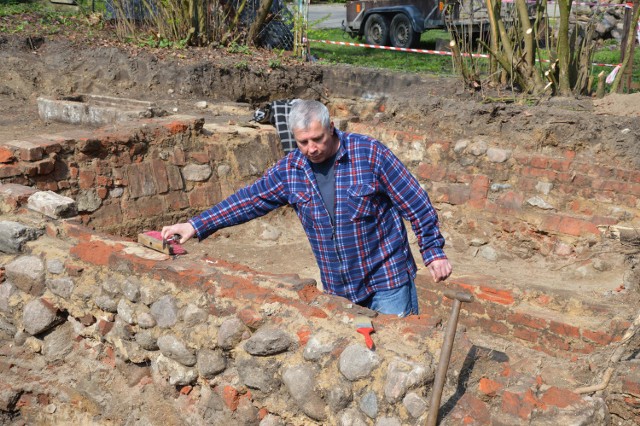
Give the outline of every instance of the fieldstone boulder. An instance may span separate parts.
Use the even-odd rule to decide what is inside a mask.
[[[162,354],[167,357],[176,361],[185,366],[190,367],[195,365],[197,359],[194,351],[188,348],[185,343],[176,336],[171,334],[159,337],[157,341],[158,346]]]
[[[44,263],[40,257],[29,255],[27,256],[21,256],[8,263],[5,267],[6,278],[14,284],[19,289],[33,296],[41,296],[45,288],[45,268]]]
[[[0,221],[0,252],[13,254],[22,252],[25,243],[29,241],[37,239],[42,233],[42,231],[24,225],[18,222],[8,221]]]
[[[316,384],[315,375],[316,373],[312,367],[308,365],[295,365],[287,368],[284,372],[282,377],[285,385],[289,393],[298,407],[308,416],[317,421],[321,421],[326,419],[326,404],[315,390]]]
[[[260,356],[265,356],[277,354],[288,350],[292,343],[291,339],[287,333],[279,329],[271,328],[260,328],[254,335],[249,338],[245,344],[245,350],[253,355]]]
[[[359,344],[352,344],[345,349],[340,356],[339,361],[339,368],[344,377],[351,381],[354,381],[368,377],[376,366],[377,367],[380,363],[380,358],[376,353]]]
[[[23,325],[26,332],[33,336],[50,329],[59,323],[60,319],[57,314],[57,309],[47,302],[42,299],[34,299],[25,305],[23,313]]]
[[[77,215],[77,207],[75,201],[71,198],[60,195],[52,191],[41,191],[35,193],[28,198],[27,207],[32,210],[54,219],[69,218]]]

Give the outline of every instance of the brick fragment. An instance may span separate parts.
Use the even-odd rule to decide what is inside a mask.
[[[484,377],[479,380],[478,389],[480,393],[489,397],[495,397],[504,387],[502,384]]]
[[[554,406],[560,408],[564,408],[571,405],[578,403],[582,400],[581,396],[567,389],[560,388],[552,386],[541,396],[540,401],[544,404],[548,406]]]
[[[14,161],[15,159],[13,149],[4,146],[0,146],[0,163],[10,163]]]

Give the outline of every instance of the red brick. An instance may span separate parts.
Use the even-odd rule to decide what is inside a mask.
[[[105,228],[122,225],[123,217],[120,205],[118,202],[106,202],[102,207],[92,214],[91,219],[92,219],[92,223],[102,228]],[[97,194],[100,194],[99,189]]]
[[[524,201],[524,196],[522,193],[513,191],[508,191],[498,197],[495,202],[498,206],[509,209],[516,210],[520,210]]]
[[[503,391],[501,410],[503,413],[518,417],[525,420],[529,419],[533,410],[536,406],[534,402],[529,398],[525,398],[520,394],[514,393],[510,391]]]
[[[487,396],[491,397],[495,397],[504,387],[502,384],[484,377],[479,380],[478,388],[479,392]]]
[[[623,393],[632,395],[640,398],[640,377],[636,376],[630,376],[629,374],[625,374],[622,378],[622,389],[621,389]]]
[[[123,214],[126,219],[137,219],[143,216],[147,217],[152,216],[157,216],[165,212],[166,208],[163,198],[151,196],[149,197],[144,197],[135,199],[123,200],[122,203],[122,210]]]
[[[298,341],[300,346],[302,347],[306,345],[312,333],[311,328],[307,326],[303,326],[297,331]]]
[[[76,264],[68,260],[63,264],[67,273],[68,274],[73,277],[77,277],[80,276],[84,269],[81,265]]]
[[[167,129],[171,135],[173,135],[186,132],[189,128],[188,124],[178,121],[174,121],[167,123],[163,124],[163,127]]]
[[[265,321],[263,317],[256,311],[252,309],[243,309],[238,312],[238,316],[241,321],[248,327],[255,330],[261,326]]]
[[[166,168],[164,162],[161,160],[155,159],[150,162],[150,166],[153,174],[153,179],[158,193],[161,194],[165,193],[169,191],[169,182]]]
[[[16,148],[15,153],[21,160],[26,161],[37,161],[43,158],[44,153],[44,149],[36,144],[29,141],[12,141],[8,143],[8,144]]]
[[[484,318],[479,318],[478,323],[483,330],[487,330],[491,333],[502,336],[507,336],[511,335],[511,330],[504,323]]]
[[[540,401],[544,404],[548,406],[554,406],[560,408],[564,408],[582,401],[581,396],[567,389],[560,388],[552,386],[541,396]]]
[[[82,189],[88,189],[93,188],[95,179],[95,174],[93,171],[89,170],[81,170],[79,173],[79,187]]]
[[[14,161],[15,157],[12,149],[8,148],[9,147],[0,146],[0,163],[10,163]]]
[[[109,322],[101,319],[98,323],[98,330],[101,335],[104,336],[110,332],[114,325],[114,323],[113,322]]]
[[[186,160],[184,150],[180,147],[174,147],[173,154],[171,158],[171,161],[173,165],[179,166],[183,166],[186,164]]]
[[[231,386],[228,385],[223,388],[222,395],[223,400],[225,404],[231,411],[235,411],[239,404],[239,395],[237,390]]]
[[[204,208],[208,208],[222,200],[221,191],[218,182],[208,182],[193,189],[189,194],[189,203],[191,207]]]
[[[18,176],[22,174],[22,171],[20,167],[13,165],[4,164],[0,164],[0,178],[4,178]]]
[[[55,165],[55,159],[53,158],[48,158],[32,163],[36,166],[37,174],[40,175],[45,175],[50,173],[54,171]]]
[[[169,187],[172,191],[181,191],[184,187],[184,182],[180,170],[177,166],[171,165],[166,165],[165,170],[166,170]]]
[[[189,201],[185,192],[181,191],[172,191],[165,195],[164,194],[165,199],[165,203],[169,211],[175,211],[182,210],[189,207]]]
[[[53,181],[41,181],[43,180],[36,182],[36,185],[39,190],[47,191],[47,190],[51,191],[55,191],[59,188],[58,187],[57,183]]]
[[[459,399],[450,415],[452,420],[457,424],[463,424],[469,426],[478,426],[491,425],[491,414],[486,404],[478,398],[467,392]]]
[[[447,168],[436,165],[424,163],[420,163],[417,170],[417,175],[419,179],[424,180],[440,182],[444,180],[447,173]]]
[[[489,287],[479,287],[476,296],[480,299],[482,299],[498,303],[504,305],[510,305],[514,303],[514,293],[510,290],[501,290]]]
[[[209,162],[209,157],[208,153],[204,152],[190,152],[189,154],[189,158],[198,164],[208,164]]]
[[[549,330],[559,335],[564,336],[575,338],[580,338],[580,331],[577,327],[570,325],[558,322],[551,320],[549,323]]]
[[[539,342],[540,335],[538,332],[522,327],[516,326],[513,333],[514,337],[530,342],[535,343]]]
[[[582,337],[587,340],[604,346],[610,344],[613,340],[613,336],[609,332],[603,331],[594,331],[583,329],[582,332]]]
[[[570,351],[570,345],[567,340],[566,340],[561,337],[548,333],[544,333],[541,338],[541,342],[545,347],[565,351]]]
[[[110,177],[102,175],[100,175],[96,177],[95,181],[98,186],[108,186],[112,185],[112,180]]]
[[[105,199],[106,199],[109,193],[109,191],[107,188],[103,187],[100,187],[96,189],[96,193],[100,199],[104,200]]]
[[[571,342],[571,351],[574,352],[578,353],[587,354],[592,353],[595,349],[593,345],[585,342]]]
[[[542,330],[547,328],[549,324],[547,320],[540,318],[534,317],[530,315],[522,313],[513,313],[509,315],[507,319],[510,323],[518,325],[522,325],[529,328],[537,329]]]
[[[569,170],[571,166],[572,162],[571,160],[564,160],[550,159],[549,162],[549,167],[554,170],[564,172]]]
[[[581,236],[585,234],[593,234],[599,236],[600,234],[599,230],[595,224],[584,220],[566,216],[558,215],[552,215],[544,218],[540,227],[542,230],[559,232],[560,233],[575,236]]]
[[[490,185],[490,181],[488,177],[484,175],[478,175],[472,180],[471,187],[470,200],[475,200],[486,199]]]
[[[451,184],[446,187],[446,191],[448,196],[448,202],[454,205],[458,205],[466,203],[469,199],[471,190],[469,185],[463,184]]]
[[[529,163],[530,166],[536,168],[543,169],[547,168],[547,167],[549,163],[549,159],[545,157],[531,157]]]
[[[531,157],[527,155],[514,154],[513,157],[516,162],[521,165],[525,165],[523,166],[529,165],[530,161],[531,161]]]

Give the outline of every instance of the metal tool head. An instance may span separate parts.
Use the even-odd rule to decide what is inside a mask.
[[[462,290],[458,291],[451,289],[445,289],[443,292],[446,297],[453,300],[457,300],[461,302],[469,303],[474,301],[474,296],[470,293]]]

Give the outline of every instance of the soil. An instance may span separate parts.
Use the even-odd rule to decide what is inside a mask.
[[[245,102],[255,107],[268,100],[302,97],[326,98],[339,97],[340,93],[330,93],[319,83],[325,68],[266,51],[254,51],[250,54],[232,53],[225,49],[197,48],[178,51],[147,48],[120,43],[108,32],[92,26],[92,32],[66,27],[56,34],[37,26],[34,19],[27,31],[0,36],[0,136],[3,140],[23,138],[30,135],[63,131],[74,127],[67,124],[44,122],[38,118],[36,97],[91,93],[153,101],[166,111],[200,115],[213,122],[222,118],[195,107],[195,102]],[[407,123],[414,128],[429,131],[431,126],[447,126],[448,134],[458,134],[461,122],[469,133],[494,134],[498,128],[501,140],[510,141],[526,126],[540,129],[541,134],[548,134],[555,121],[577,123],[571,131],[580,136],[561,138],[552,143],[593,150],[620,158],[632,167],[640,166],[640,149],[633,139],[614,136],[627,127],[637,129],[640,112],[640,94],[607,96],[604,100],[580,99],[548,99],[529,107],[508,102],[483,104],[482,94],[509,99],[511,92],[494,88],[481,93],[467,91],[456,78],[396,75],[377,72],[371,74],[394,82],[387,85],[385,119],[391,123]],[[621,248],[612,242],[581,241],[576,246],[592,248],[586,255],[563,258],[513,255],[513,243],[494,238],[503,231],[464,208],[447,205],[436,205],[448,243],[447,252],[454,266],[454,275],[481,274],[489,270],[503,282],[545,292],[565,289],[581,300],[601,300],[603,304],[619,305],[623,296],[628,305],[636,295],[619,292],[625,265]],[[218,257],[245,264],[259,271],[297,274],[320,281],[317,267],[302,228],[291,210],[282,209],[265,217],[240,226],[220,231],[203,243],[190,242],[185,245],[191,255]],[[496,260],[483,258],[469,242],[475,238],[490,243],[496,251]],[[611,147],[590,146],[589,135],[608,133],[617,140]],[[602,272],[583,267],[584,261],[598,257],[612,267]],[[584,111],[594,112],[602,119],[596,122],[582,116]],[[419,91],[405,82],[417,80],[424,83]],[[471,220],[481,223],[474,232],[465,227]],[[343,72],[348,77],[361,71],[347,67]],[[521,271],[534,271],[525,283]],[[269,66],[275,59],[283,64],[276,68]],[[541,137],[541,150],[550,141]],[[237,63],[247,63],[248,69],[238,68]],[[418,273],[429,274],[423,266]],[[372,71],[362,70],[363,75]]]

